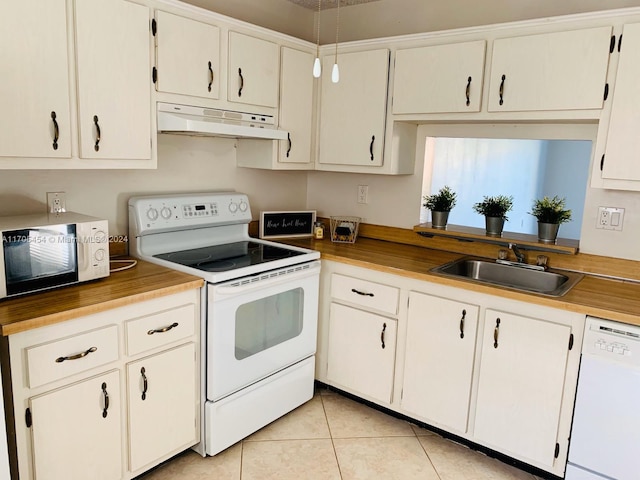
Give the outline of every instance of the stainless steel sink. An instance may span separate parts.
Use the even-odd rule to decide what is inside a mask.
[[[570,272],[562,272],[550,270],[537,270],[516,265],[499,264],[495,261],[466,257],[443,265],[430,270],[434,273],[456,278],[463,279],[485,284],[491,284],[516,290],[536,293],[551,296],[561,296],[565,294],[583,278],[582,274]]]

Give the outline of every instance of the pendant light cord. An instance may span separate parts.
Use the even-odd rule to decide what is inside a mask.
[[[338,0],[337,3],[336,27],[336,31],[335,50],[335,56],[334,63],[337,64],[338,44],[339,33],[340,7],[340,0]]]
[[[316,57],[319,58],[319,51],[320,31],[320,22],[321,8],[321,4],[322,0],[318,0],[318,8],[317,29],[317,46]]]

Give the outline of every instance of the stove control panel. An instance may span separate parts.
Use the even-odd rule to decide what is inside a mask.
[[[204,193],[176,195],[133,197],[129,200],[129,213],[130,225],[135,229],[137,234],[152,233],[158,231],[181,230],[185,229],[248,223],[252,220],[251,212],[247,195],[234,192],[226,192],[222,193]]]

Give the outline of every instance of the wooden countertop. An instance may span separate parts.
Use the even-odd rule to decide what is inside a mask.
[[[107,278],[16,298],[0,300],[0,334],[4,336],[73,319],[142,301],[201,287],[204,283],[201,278],[138,260],[138,264],[130,269],[112,273]]]
[[[459,253],[454,253],[370,238],[358,238],[355,244],[334,243],[327,239],[319,240],[306,238],[279,240],[287,243],[317,250],[321,253],[321,258],[379,271],[452,286],[527,302],[600,317],[640,326],[640,284],[607,279],[587,275],[563,297],[551,297],[459,280],[430,273],[430,269],[463,256]]]

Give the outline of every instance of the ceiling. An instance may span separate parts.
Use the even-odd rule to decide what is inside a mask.
[[[571,14],[640,6],[640,0],[448,0],[340,0],[340,41],[349,41],[477,26]],[[315,43],[316,37],[317,0],[183,0],[187,3]],[[336,0],[322,0],[320,44],[329,44],[335,42]]]
[[[295,4],[311,10],[316,11],[320,8],[322,10],[333,8],[337,7],[338,0],[287,0]],[[379,0],[340,0],[340,6],[343,7],[357,5],[371,2]]]

